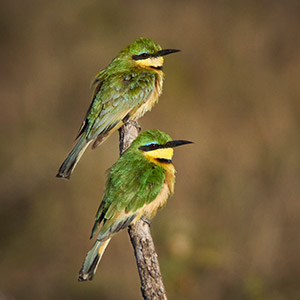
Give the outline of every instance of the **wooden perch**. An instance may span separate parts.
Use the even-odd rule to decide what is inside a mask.
[[[135,255],[139,274],[141,283],[141,289],[142,295],[145,300],[154,300],[167,299],[165,289],[163,283],[158,260],[158,256],[155,249],[150,230],[150,226],[148,222],[141,219],[136,224],[129,227],[128,231]],[[137,122],[129,121],[119,129],[120,141],[120,155],[122,155],[126,149],[130,146],[133,140],[139,135],[140,127]]]

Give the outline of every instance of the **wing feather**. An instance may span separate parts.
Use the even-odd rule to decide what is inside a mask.
[[[96,87],[92,102],[87,113],[79,134],[79,135],[85,133],[89,140],[94,139],[98,136],[106,133],[119,123],[128,115],[133,115],[136,110],[144,103],[150,99],[155,89],[155,74],[143,72],[135,76],[122,73],[115,73],[108,77],[103,74],[96,79]]]
[[[92,237],[96,230],[99,224],[103,221],[103,225],[99,233],[98,238],[99,240],[128,226],[140,213],[144,205],[150,203],[156,199],[162,188],[165,178],[165,172],[163,168],[154,164],[149,165],[149,162],[143,157],[134,161],[130,160],[126,152],[110,170],[109,177],[106,186],[106,193],[97,213],[94,226],[92,232]]]

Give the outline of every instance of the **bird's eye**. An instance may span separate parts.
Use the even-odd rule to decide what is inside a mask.
[[[152,149],[156,149],[157,148],[157,144],[150,144],[150,148]]]
[[[150,57],[151,56],[147,53],[143,53],[139,55],[142,59],[145,59]]]
[[[147,53],[142,53],[138,55],[134,55],[131,57],[135,60],[141,60],[146,59],[150,57],[151,57],[151,55]]]

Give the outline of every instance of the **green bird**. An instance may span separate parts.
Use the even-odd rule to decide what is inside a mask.
[[[161,46],[150,39],[146,38],[138,38],[137,40],[123,49],[112,61],[108,66],[97,75],[94,82],[95,90],[92,98],[92,102],[83,121],[77,137],[78,141],[61,166],[56,177],[61,177],[69,179],[73,170],[84,152],[90,143],[93,142],[93,149],[99,145],[114,132],[120,128],[126,121],[139,119],[148,111],[152,109],[153,105],[157,102],[162,90],[164,75],[162,69],[164,60],[163,56],[180,51],[173,49],[166,49],[162,50]]]
[[[79,272],[79,281],[92,280],[104,251],[114,234],[130,225],[134,224],[142,217],[151,220],[156,214],[159,208],[164,206],[169,196],[173,194],[174,190],[175,176],[175,169],[172,163],[173,148],[182,145],[191,143],[193,142],[182,140],[172,140],[168,134],[158,130],[149,130],[142,133],[135,139],[131,145],[110,169],[108,175],[104,196],[96,215],[94,225],[92,229],[91,239],[99,228],[97,239],[92,248],[88,253]]]

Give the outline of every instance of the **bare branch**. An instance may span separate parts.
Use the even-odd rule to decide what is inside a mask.
[[[135,255],[139,274],[141,282],[141,290],[144,300],[166,300],[167,298],[161,275],[158,258],[151,235],[149,223],[143,220],[139,220],[136,224],[129,227],[128,231]],[[120,140],[120,155],[122,155],[132,142],[138,135],[140,130],[140,127],[137,122],[129,121],[119,130]]]

